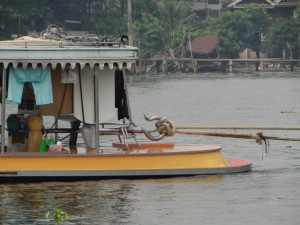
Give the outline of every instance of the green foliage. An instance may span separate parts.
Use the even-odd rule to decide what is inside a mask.
[[[217,48],[221,58],[237,58],[239,54],[246,48],[249,48],[257,52],[258,56],[261,49],[261,34],[267,30],[267,24],[269,20],[268,14],[265,9],[252,6],[250,6],[243,10],[229,11],[222,13],[221,18],[208,18],[204,21],[206,29],[203,33],[206,34],[213,34],[218,35],[219,39],[219,43]]]
[[[178,47],[182,40],[184,32],[188,29],[192,39],[202,35],[213,34],[218,35],[219,41],[217,48],[220,58],[236,58],[246,48],[253,49],[259,58],[262,50],[272,57],[282,57],[282,49],[288,47],[293,54],[293,58],[297,58],[299,53],[300,13],[300,6],[297,10],[299,17],[280,21],[269,30],[268,26],[270,19],[266,10],[259,7],[250,6],[242,10],[223,11],[220,18],[209,18],[202,20],[191,9],[192,0],[132,0],[133,44],[141,47],[141,57],[152,57],[156,55],[161,55],[170,48]],[[31,31],[41,32],[50,24],[55,24],[67,30],[81,30],[100,35],[111,35],[118,37],[127,32],[127,0],[121,0],[40,0],[0,0],[0,39],[10,39],[12,34],[26,35]],[[66,20],[82,21],[80,24],[65,23]],[[261,41],[262,33],[265,38]]]
[[[28,35],[28,32],[35,31],[40,32],[45,29],[48,25],[55,24],[67,30],[83,30],[101,35],[110,35],[119,36],[127,32],[127,20],[126,15],[127,11],[125,1],[121,0],[113,0],[109,1],[101,0],[87,0],[83,1],[79,0],[13,0],[1,0],[0,5],[0,39],[10,39],[12,34]],[[68,20],[80,21],[80,24],[73,24],[64,22]]]
[[[264,47],[271,57],[282,57],[282,53],[283,49],[288,49],[292,51],[292,57],[295,58],[299,58],[298,52],[300,47],[299,45],[300,23],[300,7],[297,8],[298,16],[299,17],[290,19],[291,20],[282,19],[274,26],[270,29],[270,31],[267,35],[266,42]]]
[[[48,219],[53,219],[55,223],[67,222],[68,218],[68,216],[66,212],[55,206],[52,210],[52,211],[47,212],[45,216]]]
[[[140,46],[141,52],[141,57],[146,58],[151,57],[155,54],[162,52],[165,49],[161,48],[164,46],[163,40],[161,36],[163,32],[163,27],[160,26],[159,20],[150,14],[146,15],[142,12],[142,19],[141,19],[135,23],[134,29],[134,33],[139,34],[138,36],[138,40],[136,37],[136,45]]]
[[[124,14],[120,8],[114,5],[109,5],[105,6],[101,5],[98,5],[94,7],[94,11],[87,20],[87,21],[90,25],[88,30],[94,33],[103,35],[107,35],[120,36],[125,33],[127,33],[127,19],[124,18]]]
[[[248,28],[245,42],[247,43],[247,47],[251,49],[256,52],[258,57],[262,47],[261,44],[261,35],[268,31],[267,26],[267,25],[270,19],[266,10],[263,8],[252,6],[248,6],[244,11],[247,15],[247,19],[249,22],[249,28]]]
[[[195,31],[195,25],[197,24],[198,20],[197,16],[191,11],[191,1],[173,0],[162,0],[155,3],[151,1],[143,0],[136,0],[134,6],[134,11],[133,26],[136,46],[140,43],[142,57],[152,57],[153,55],[162,54],[166,50],[178,46],[182,40],[183,32],[188,29],[193,32]]]
[[[159,18],[161,25],[163,28],[165,32],[164,33],[164,42],[166,43],[167,47],[168,48],[173,47],[180,43],[180,40],[178,44],[178,39],[181,40],[182,36],[182,32],[179,38],[175,36],[176,32],[176,31],[180,25],[184,23],[184,20],[192,14],[191,5],[187,3],[189,2],[184,1],[172,0],[163,0],[158,3],[159,5]]]
[[[211,18],[207,18],[204,22],[207,28],[206,29],[205,34],[214,34],[219,37],[218,52],[222,58],[236,58],[241,51],[247,46],[246,42],[247,38],[247,30],[250,29],[250,23],[247,19],[247,14],[241,11],[236,11],[232,12],[224,12],[219,19]]]
[[[24,34],[24,32],[33,31],[36,27],[40,25],[40,22],[44,16],[41,10],[42,6],[45,2],[44,0],[38,1],[40,0],[13,0],[15,1],[7,0],[1,0],[0,5],[0,39],[6,39],[10,38],[12,34]]]

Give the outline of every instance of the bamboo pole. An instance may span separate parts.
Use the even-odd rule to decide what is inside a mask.
[[[192,63],[194,72],[194,73],[198,72],[196,70],[195,64],[193,58],[193,54],[191,44],[190,37],[190,33],[188,30],[188,35],[189,45],[191,56]]]
[[[95,148],[97,153],[99,150],[99,137],[98,133],[99,129],[99,82],[100,70],[99,66],[96,66],[96,64],[94,69],[95,83]]]

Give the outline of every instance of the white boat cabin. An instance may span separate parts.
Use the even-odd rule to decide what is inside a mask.
[[[134,65],[137,59],[137,48],[128,46],[121,42],[105,43],[100,42],[86,43],[75,43],[67,41],[60,41],[45,39],[24,37],[16,40],[0,42],[1,93],[1,152],[4,152],[5,136],[5,130],[14,129],[13,122],[9,124],[5,119],[7,102],[12,102],[18,105],[18,111],[16,116],[23,115],[27,117],[34,115],[44,115],[58,117],[71,116],[85,124],[92,124],[96,126],[95,130],[99,129],[99,124],[107,122],[117,115],[118,119],[126,118],[130,119],[130,108],[127,103],[124,73]],[[17,137],[15,141],[19,141]]]

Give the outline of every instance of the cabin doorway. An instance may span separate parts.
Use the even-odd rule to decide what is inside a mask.
[[[21,102],[18,107],[19,113],[23,111],[29,113],[27,112],[32,112],[36,110],[37,109],[33,87],[31,82],[25,82],[24,84],[23,91],[22,95]]]

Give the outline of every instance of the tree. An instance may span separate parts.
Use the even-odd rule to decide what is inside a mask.
[[[219,43],[217,49],[219,53],[221,58],[237,58],[240,52],[242,52],[247,46],[246,42],[247,38],[247,31],[251,26],[250,22],[247,18],[247,14],[242,11],[235,11],[233,12],[224,12],[220,18],[208,18],[204,21],[206,28],[203,34],[216,34],[219,38]]]
[[[186,29],[194,33],[197,29],[197,24],[199,24],[199,18],[195,15],[191,9],[191,1],[175,0],[163,0],[159,1],[139,0],[135,0],[133,6],[133,27],[136,41],[140,41],[142,52],[142,57],[151,57],[154,55],[160,54],[169,49],[178,46],[182,40],[182,35]]]
[[[191,8],[191,1],[175,0],[162,0],[158,2],[159,12],[159,19],[160,23],[163,28],[164,32],[162,33],[162,37],[164,40],[165,45],[165,49],[172,48],[180,44],[182,38],[182,34],[187,28],[187,22],[197,16],[193,12]]]
[[[265,9],[253,6],[249,6],[243,10],[229,11],[222,13],[221,18],[207,18],[205,21],[206,28],[203,34],[213,34],[218,35],[219,39],[219,43],[217,47],[220,57],[225,58],[237,58],[244,49],[249,48],[256,52],[257,58],[260,58],[260,53],[262,49],[261,40],[261,35],[265,32],[267,32],[267,26],[269,18],[267,13]]]
[[[0,5],[0,39],[10,39],[12,34],[23,35],[28,33],[28,31],[32,31],[36,30],[36,27],[40,25],[40,23],[43,19],[43,6],[46,1],[44,0],[13,0],[15,1],[7,0],[1,0]]]
[[[263,8],[253,6],[249,6],[244,11],[247,15],[248,20],[250,21],[249,28],[247,31],[246,39],[246,43],[247,47],[256,52],[256,57],[260,59],[260,54],[262,42],[261,41],[262,34],[263,34],[267,32],[267,25],[269,21],[269,17],[267,11]]]
[[[275,57],[281,57],[283,52],[289,51],[290,52],[290,56],[294,58],[298,58],[299,57],[298,53],[299,49],[299,32],[300,34],[299,21],[296,19],[292,19],[288,20],[282,20],[273,27],[271,28],[270,32],[267,36],[265,47],[269,52],[270,56]]]
[[[125,16],[125,5],[123,0],[84,0],[86,1],[78,0],[13,0],[1,0],[0,5],[0,39],[10,39],[12,34],[27,35],[28,32],[33,31],[39,32],[47,28],[47,25],[54,24],[67,30],[83,30],[103,35],[110,35],[119,36],[127,31],[127,25]],[[72,20],[81,21],[81,24],[66,23],[67,20]]]
[[[264,8],[252,6],[248,6],[244,11],[246,14],[249,22],[249,28],[247,31],[246,36],[246,40],[245,40],[247,48],[251,48],[250,49],[256,52],[256,58],[260,58],[260,53],[262,49],[262,42],[261,38],[264,33],[267,33],[267,25],[269,21],[269,17],[267,12]],[[256,71],[258,71],[259,67],[259,62],[256,62]]]
[[[160,24],[160,22],[157,18],[150,14],[146,15],[145,14],[147,13],[142,13],[142,18],[139,20],[135,22],[134,29],[134,33],[139,35],[137,39],[136,37],[136,45],[140,46],[141,52],[141,53],[140,57],[145,58],[153,57],[153,55],[163,52],[164,48],[162,48],[164,45],[163,39],[161,37],[163,32],[163,28]]]
[[[282,19],[277,22],[277,24],[272,27],[266,37],[264,45],[264,51],[268,53],[270,57],[281,57],[285,58],[286,53],[288,53],[288,56],[294,58],[299,58],[299,54],[300,44],[299,40],[300,28],[300,7],[298,7],[296,11],[297,17],[289,19],[291,20]]]
[[[86,21],[88,25],[87,30],[93,33],[104,35],[120,36],[125,33],[127,33],[127,18],[125,17],[124,6],[123,4],[118,4],[121,2],[107,1],[91,1],[90,9],[88,13],[88,17],[86,17]]]

